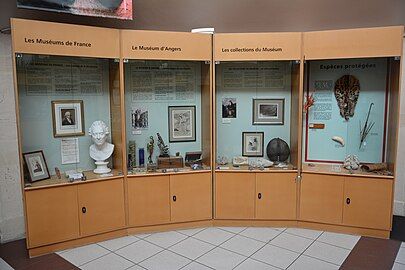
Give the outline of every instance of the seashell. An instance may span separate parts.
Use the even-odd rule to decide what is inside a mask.
[[[338,136],[333,136],[331,139],[336,142],[340,143],[342,147],[343,146],[345,145],[344,139],[342,137]]]
[[[360,162],[357,156],[355,155],[347,155],[344,160],[344,162],[343,166],[345,169],[352,170],[357,170],[359,168],[360,164]]]

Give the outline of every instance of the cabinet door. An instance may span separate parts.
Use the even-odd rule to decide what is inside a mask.
[[[342,224],[343,206],[344,176],[340,176],[316,174],[303,174],[301,183],[300,206],[300,220],[307,221],[311,221],[334,224]]]
[[[129,226],[138,226],[162,224],[170,222],[169,176],[146,176],[144,177],[136,177],[128,179],[128,194],[129,216]]]
[[[68,186],[42,189],[26,191],[25,196],[28,236],[28,243],[30,248],[59,242],[74,239],[79,237],[79,223],[78,212],[77,189],[76,185]]]
[[[216,218],[221,219],[253,219],[255,215],[255,173],[232,173],[225,172],[221,173],[216,173],[215,187],[216,201]]]
[[[115,180],[109,180],[83,184],[78,185],[78,193],[80,217],[80,227],[81,235],[85,236],[110,231],[125,227],[125,215],[123,179],[117,179]]]
[[[372,178],[354,177],[346,177],[345,182],[345,196],[343,221],[345,225],[369,228],[388,230],[391,228],[392,210],[392,190],[393,180]]]
[[[296,173],[256,173],[256,219],[290,220],[296,220],[296,207],[297,203],[296,196],[297,192],[296,191],[297,187],[296,182]]]
[[[171,222],[180,222],[211,219],[212,217],[211,173],[198,173],[192,174],[174,175],[170,176],[171,210]]]

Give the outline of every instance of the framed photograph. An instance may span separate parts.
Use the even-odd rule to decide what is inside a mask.
[[[85,135],[84,126],[84,114],[83,101],[79,100],[59,100],[57,101],[52,101],[52,107],[53,129],[54,137],[82,136]]]
[[[169,122],[169,142],[189,142],[196,141],[196,106],[168,106]]]
[[[264,153],[264,132],[243,132],[242,135],[242,156],[253,157],[263,157]]]
[[[222,98],[222,118],[237,118],[237,102],[236,98]]]
[[[148,129],[148,109],[141,107],[136,107],[138,108],[133,107],[131,111],[131,124],[134,129]]]
[[[253,125],[284,125],[284,99],[253,99]]]
[[[43,180],[51,178],[50,177],[47,165],[45,160],[44,155],[42,150],[38,151],[32,152],[27,153],[24,153],[23,156],[25,162],[29,173],[31,183],[32,182]]]

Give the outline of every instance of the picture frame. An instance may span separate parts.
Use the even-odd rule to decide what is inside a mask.
[[[169,126],[169,143],[178,142],[192,142],[196,141],[196,106],[168,106]]]
[[[23,158],[25,162],[30,178],[30,182],[34,182],[42,180],[49,179],[50,177],[49,171],[46,162],[42,149],[38,151],[35,151],[31,152],[23,153]]]
[[[284,107],[285,99],[253,99],[253,114],[252,125],[284,125]]]
[[[54,137],[62,137],[81,136],[85,135],[84,110],[83,100],[57,100],[51,102],[52,106],[53,133]]]
[[[242,156],[249,157],[263,157],[264,155],[264,132],[242,132]]]

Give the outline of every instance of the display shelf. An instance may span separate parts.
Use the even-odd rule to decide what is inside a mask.
[[[297,172],[297,168],[293,165],[289,164],[285,167],[277,167],[273,166],[268,168],[260,169],[254,168],[249,170],[249,166],[244,165],[244,166],[235,167],[231,164],[226,164],[224,165],[217,165],[215,171],[216,172],[247,172],[264,173],[269,172],[267,173],[276,172]]]
[[[123,173],[119,170],[112,170],[110,174],[112,175],[104,176],[95,173],[91,171],[83,171],[83,173],[86,177],[86,180],[77,180],[70,182],[68,178],[65,174],[62,174],[60,180],[56,175],[52,175],[49,179],[31,183],[26,183],[24,188],[26,191],[35,189],[44,188],[48,188],[58,186],[77,184],[90,182],[97,181],[110,180],[112,179],[123,178]]]
[[[302,172],[305,173],[321,174],[332,175],[339,175],[359,177],[377,178],[390,179],[394,179],[394,175],[382,175],[377,173],[367,172],[360,169],[350,171],[346,169],[340,164],[333,164],[313,163],[304,163],[302,168]]]
[[[137,172],[128,172],[128,176],[129,178],[136,177],[152,176],[161,175],[168,175],[187,174],[191,174],[204,173],[211,172],[211,168],[206,167],[202,169],[194,170],[189,167],[185,167],[181,168],[177,168],[176,170],[172,169],[169,169],[165,172],[162,171],[162,169],[158,170],[154,172],[141,171]]]

